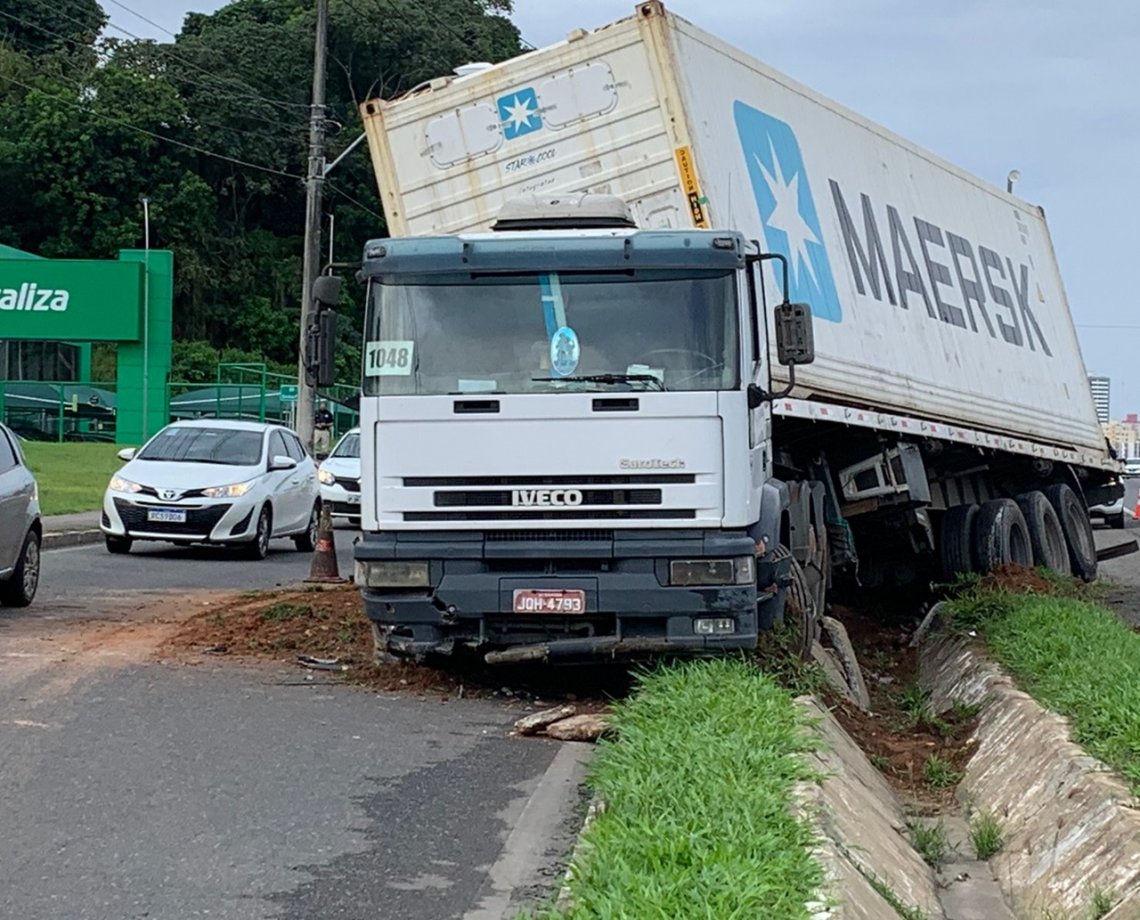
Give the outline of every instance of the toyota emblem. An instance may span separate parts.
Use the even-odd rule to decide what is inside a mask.
[[[177,493],[175,490],[171,490],[167,489],[160,492],[160,497],[165,500],[173,500],[177,497]]]

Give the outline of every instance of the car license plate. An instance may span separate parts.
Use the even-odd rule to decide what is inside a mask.
[[[150,522],[163,523],[185,523],[187,519],[185,510],[165,509],[153,509],[147,511],[147,519]]]
[[[346,497],[346,503],[356,505],[360,504],[360,495],[356,494],[348,494]]]
[[[515,613],[570,614],[583,614],[586,609],[585,590],[551,589],[524,589],[513,591],[513,609]]]

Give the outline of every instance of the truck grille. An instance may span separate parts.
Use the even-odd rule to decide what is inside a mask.
[[[580,505],[586,506],[609,505],[656,505],[661,503],[663,492],[659,489],[580,489],[582,498]],[[435,491],[433,504],[438,507],[477,506],[484,507],[505,506],[510,507],[515,505],[512,491]],[[526,489],[519,491],[534,491]]]
[[[488,531],[483,538],[488,542],[608,542],[614,540],[614,530],[518,530],[516,531]]]
[[[469,477],[405,477],[402,484],[406,487],[526,487],[561,486],[630,485],[693,484],[697,481],[695,474],[622,474],[616,475],[581,476],[577,475],[549,476]]]
[[[407,488],[432,489],[431,501],[436,511],[403,511],[403,520],[410,522],[501,522],[595,520],[599,521],[666,520],[696,519],[697,511],[692,508],[665,508],[665,486],[694,485],[698,478],[692,473],[645,473],[647,474],[441,477],[405,477],[402,481]]]
[[[569,519],[602,520],[663,520],[696,519],[696,511],[691,509],[665,509],[643,510],[621,509],[585,509],[580,506],[539,509],[500,511],[482,510],[439,512],[404,512],[404,520],[411,522],[484,521],[553,521]]]

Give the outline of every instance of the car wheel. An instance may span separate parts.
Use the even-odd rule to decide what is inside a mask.
[[[31,603],[37,592],[40,573],[40,536],[36,531],[30,530],[25,539],[19,560],[11,576],[6,582],[0,583],[0,604],[10,607],[26,607]]]
[[[105,537],[106,549],[113,554],[128,554],[131,550],[133,541],[129,538],[109,536]]]
[[[272,515],[269,505],[264,505],[259,513],[254,538],[243,546],[244,554],[248,559],[261,560],[267,556],[272,532]]]
[[[301,552],[314,552],[318,537],[320,509],[320,504],[316,503],[312,511],[306,530],[293,538],[296,549]]]

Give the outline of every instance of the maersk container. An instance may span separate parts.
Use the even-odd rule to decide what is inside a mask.
[[[1043,210],[994,187],[811,90],[670,13],[658,2],[646,2],[632,17],[495,66],[463,68],[465,75],[439,78],[392,102],[368,101],[361,107],[389,229],[394,236],[486,231],[505,201],[521,195],[590,191],[618,194],[629,203],[642,227],[694,226],[739,229],[765,249],[789,257],[791,300],[810,303],[815,319],[816,362],[798,369],[795,397],[975,429],[1075,450],[1086,463],[1105,465],[1108,459]],[[775,269],[765,279],[769,304],[780,297]]]

